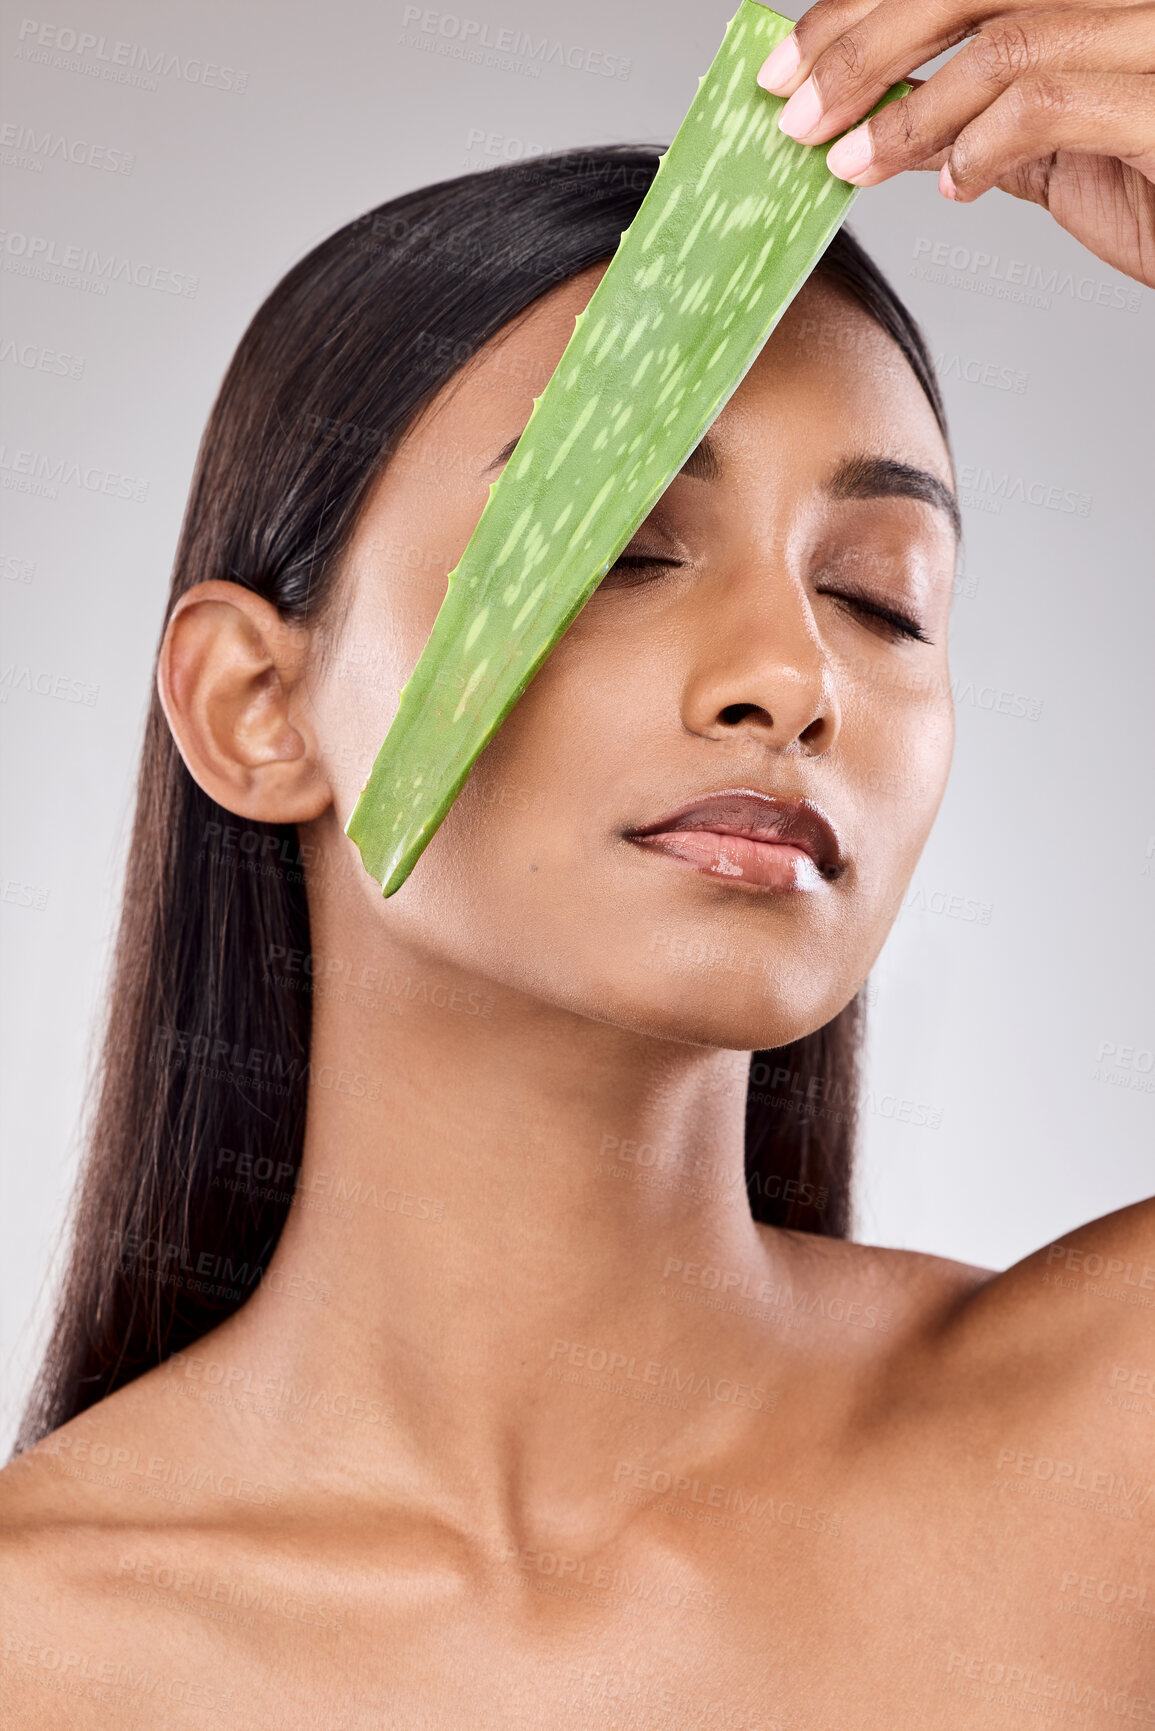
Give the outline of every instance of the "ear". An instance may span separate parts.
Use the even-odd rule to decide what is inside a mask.
[[[318,757],[304,675],[308,661],[309,629],[285,622],[274,605],[240,585],[216,580],[199,583],[180,597],[168,622],[158,659],[157,680],[159,698],[183,761],[202,790],[228,811],[251,820],[278,823],[306,822],[320,816],[332,802],[332,794]]]

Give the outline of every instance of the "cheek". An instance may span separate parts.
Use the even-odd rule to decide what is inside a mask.
[[[607,841],[620,816],[624,790],[637,781],[641,701],[636,685],[624,704],[622,649],[609,654],[586,641],[580,620],[552,652],[474,764],[466,782],[407,885],[409,916],[459,959],[480,963],[505,980],[536,974],[539,962],[559,944],[576,955],[589,944],[592,917],[606,918]],[[510,942],[511,931],[527,939],[536,928],[549,933],[549,944],[522,951]],[[542,988],[552,994],[557,980],[542,981]]]
[[[847,738],[847,780],[857,807],[853,836],[847,836],[857,860],[856,884],[867,904],[888,919],[893,916],[893,900],[903,893],[929,835],[946,786],[953,746],[954,717],[944,670],[918,694],[905,693],[901,699],[867,705],[851,735]]]
[[[691,658],[692,626],[656,608],[612,604],[624,598],[595,596],[555,646],[521,703],[533,748],[561,760],[578,759],[588,779],[618,763],[634,761],[639,742],[649,735],[676,732],[680,717],[680,695]]]
[[[400,688],[407,674],[403,646],[385,623],[379,634],[347,632],[325,672],[323,687],[312,704],[320,756],[334,796],[335,810],[342,829],[349,819],[395,713]]]
[[[564,825],[566,813],[588,802],[590,794],[615,786],[624,766],[637,766],[637,753],[663,700],[655,678],[652,644],[641,642],[592,614],[580,615],[551,652],[476,763],[472,779],[531,791],[534,803]]]
[[[445,594],[444,551],[395,538],[379,539],[359,555],[346,574],[346,581],[356,585],[355,597],[330,655],[320,665],[311,700],[319,746],[342,825],[347,821],[397,711],[401,690],[417,663]]]

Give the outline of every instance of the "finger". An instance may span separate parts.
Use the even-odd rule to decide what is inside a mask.
[[[834,174],[860,187],[879,184],[902,170],[923,165],[953,144],[959,133],[1020,76],[1092,67],[1097,74],[1155,66],[1155,4],[1118,11],[1105,8],[1082,11],[1053,10],[1026,16],[1009,15],[989,21],[942,68],[907,97],[887,105],[881,112],[838,140],[826,155],[827,165]]]
[[[884,10],[876,0],[816,0],[786,39],[770,54],[758,73],[758,82],[775,95],[790,96],[814,69],[819,57],[844,36],[854,32],[873,13]],[[897,58],[903,68],[918,65],[965,36],[984,19],[998,15],[998,4],[959,0],[944,7],[932,7],[924,2],[922,12],[931,22],[916,21],[913,7],[905,0],[901,6],[886,9],[909,27],[906,40],[939,44],[921,60],[901,52]],[[1053,0],[1020,0],[1014,10],[1021,12],[1053,6]],[[877,26],[889,33],[894,18],[870,19],[866,30],[872,34]],[[910,75],[902,68],[881,85],[867,107],[897,78]],[[1133,4],[1133,0],[1099,0],[1119,10]]]
[[[846,25],[828,42],[818,35],[815,19],[825,0],[805,15],[793,33],[806,60],[800,61],[799,72],[803,73],[778,121],[783,130],[799,141],[814,144],[828,141],[862,117],[892,85],[918,66],[966,38],[996,10],[995,0],[951,0],[945,5],[885,0]],[[1015,12],[1024,15],[1053,8],[1055,0],[1020,0]]]
[[[757,82],[773,94],[789,96],[810,72],[818,55],[844,32],[852,30],[877,6],[877,0],[817,0],[786,38],[776,46],[758,71]]]
[[[1017,80],[963,130],[950,149],[942,173],[942,189],[950,196],[968,203],[1025,164],[1061,151],[1140,160],[1155,154],[1155,76],[1143,74],[1038,74]]]

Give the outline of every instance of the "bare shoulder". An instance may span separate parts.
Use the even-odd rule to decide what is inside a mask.
[[[26,1448],[0,1471],[0,1567],[10,1588],[18,1581],[27,1586],[34,1576],[59,1583],[90,1554],[93,1541],[116,1543],[119,1534],[143,1527],[154,1528],[175,1513],[175,1503],[132,1484],[133,1477],[156,1493],[157,1485],[149,1466],[164,1458],[165,1426],[153,1403],[134,1387],[110,1396]]]
[[[858,1291],[888,1303],[899,1341],[932,1340],[938,1349],[949,1339],[970,1340],[993,1355],[1004,1349],[1017,1353],[1036,1349],[1057,1365],[1083,1355],[1145,1355],[1155,1361],[1155,1203],[1155,1198],[1131,1205],[1073,1229],[1001,1271],[918,1252],[828,1240],[812,1240],[815,1256],[842,1270]]]
[[[975,1294],[997,1277],[994,1270],[931,1254],[783,1230],[780,1235],[791,1240],[792,1256],[800,1271],[799,1290],[791,1292],[791,1302],[808,1314],[816,1313],[851,1324],[856,1337],[872,1336],[880,1358],[889,1357],[923,1336],[946,1326]],[[808,1297],[810,1290],[826,1295],[821,1299]]]
[[[132,1536],[213,1524],[215,1515],[231,1513],[236,1521],[255,1509],[275,1510],[281,1498],[254,1467],[253,1449],[219,1409],[182,1399],[185,1383],[173,1368],[175,1359],[149,1372],[57,1428],[13,1459],[0,1473],[0,1567],[41,1566],[48,1557],[59,1572],[70,1554],[91,1556],[94,1541],[119,1545]]]
[[[204,1723],[203,1712],[225,1706],[220,1664],[226,1634],[241,1651],[252,1636],[244,1617],[229,1609],[238,1591],[260,1597],[252,1584],[255,1561],[267,1556],[274,1498],[262,1507],[257,1473],[240,1458],[226,1425],[175,1406],[161,1372],[151,1372],[44,1437],[0,1470],[0,1599],[5,1607],[0,1655],[0,1723],[14,1731],[51,1726],[85,1731],[135,1716],[142,1702],[163,1702],[155,1720],[174,1727]]]
[[[993,1346],[1030,1351],[1061,1371],[1065,1366],[1146,1358],[1155,1361],[1155,1200],[1147,1200],[1124,1208],[1066,1232],[977,1288],[962,1317],[965,1327],[982,1333]]]
[[[999,1440],[994,1465],[1004,1476],[1049,1486],[1049,1494],[1128,1503],[1125,1514],[1155,1516],[1155,1205],[1144,1201],[1062,1234],[1001,1273],[895,1251],[882,1252],[880,1263],[909,1297],[908,1327],[893,1361],[896,1377],[910,1377],[923,1392],[934,1387],[955,1411],[971,1413],[977,1431]]]
[[[49,1725],[88,1728],[108,1706],[99,1675],[109,1647],[107,1610],[92,1615],[92,1589],[115,1589],[116,1559],[135,1547],[131,1511],[110,1487],[88,1477],[81,1464],[69,1460],[74,1446],[83,1457],[102,1419],[84,1414],[26,1449],[0,1470],[0,1599],[6,1610],[0,1655],[0,1721],[18,1731]]]
[[[1125,1463],[1151,1459],[1155,1450],[1155,1200],[1129,1206],[1067,1232],[1002,1272],[899,1249],[812,1238],[804,1253],[804,1265],[814,1269],[814,1286],[824,1284],[879,1320],[865,1360],[888,1384],[887,1403],[909,1382],[924,1390],[940,1386],[946,1399],[997,1411],[1005,1419],[1031,1414],[1040,1433],[1055,1424],[1069,1437],[1118,1454]]]

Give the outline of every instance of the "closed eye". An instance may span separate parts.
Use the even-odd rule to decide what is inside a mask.
[[[622,582],[612,586],[631,587],[646,581],[646,573],[654,575],[663,568],[676,569],[683,567],[683,561],[655,555],[633,554],[624,551],[608,570],[602,586],[606,585],[614,574],[622,574]]]
[[[845,607],[849,608],[861,616],[866,616],[877,621],[896,637],[902,637],[929,645],[933,642],[918,622],[899,610],[863,596],[827,590],[819,590]]]
[[[865,596],[825,589],[816,592],[825,594],[857,615],[875,621],[887,636],[930,644],[932,640],[916,620],[899,610]],[[619,578],[611,587],[635,587],[655,576],[661,569],[681,569],[684,561],[656,555],[632,554],[626,550],[609,568],[601,586],[609,585],[611,577]]]

